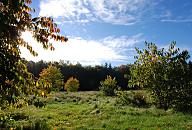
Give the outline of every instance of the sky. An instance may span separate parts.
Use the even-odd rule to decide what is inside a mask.
[[[34,40],[29,32],[24,32],[22,36],[26,41],[31,43],[34,50],[38,52],[38,56],[34,57],[25,49],[21,47],[22,56],[28,60],[39,61],[39,60],[50,61],[69,61],[72,63],[80,63],[83,65],[101,65],[105,63],[110,63],[114,66],[133,63],[135,61],[134,57],[136,54],[135,47],[142,49],[145,41],[156,43],[160,47],[166,48],[173,40],[177,42],[176,46],[183,50],[187,49],[192,54],[192,0],[34,0],[30,6],[36,9],[36,12],[32,14],[33,17],[40,16],[45,16],[52,17],[61,29],[61,34],[68,37],[69,39],[68,43],[63,43],[52,41],[55,51],[45,50],[41,47],[41,45]]]

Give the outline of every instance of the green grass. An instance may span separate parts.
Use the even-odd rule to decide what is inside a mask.
[[[127,130],[131,129],[152,130],[168,130],[166,129],[179,130],[192,129],[192,116],[189,114],[185,114],[177,112],[170,110],[165,111],[154,107],[146,108],[138,108],[130,106],[122,106],[118,105],[115,101],[116,97],[107,97],[103,96],[97,92],[86,92],[68,93],[70,94],[59,92],[61,93],[52,93],[47,99],[48,103],[45,108],[37,108],[34,106],[28,106],[18,109],[12,109],[5,111],[8,113],[13,113],[11,114],[18,118],[12,123],[13,127],[21,126],[24,125],[28,125],[32,122],[39,121],[37,120],[42,120],[46,121],[49,126],[53,128],[60,129],[95,129],[111,130],[116,129]]]

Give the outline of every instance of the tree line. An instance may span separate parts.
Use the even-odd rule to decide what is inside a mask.
[[[83,66],[79,63],[74,65],[69,63],[65,63],[64,61],[56,62],[49,62],[41,61],[37,62],[29,61],[27,64],[28,71],[31,73],[38,79],[40,75],[39,75],[43,69],[48,68],[49,65],[52,65],[60,69],[61,73],[63,76],[63,81],[66,82],[70,77],[74,77],[78,79],[80,83],[79,90],[80,91],[92,91],[99,90],[100,82],[102,80],[103,80],[109,75],[113,77],[116,77],[117,83],[117,85],[124,89],[124,90],[128,88],[127,86],[128,84],[128,79],[125,75],[129,75],[131,65],[123,65],[116,67],[112,67],[111,64],[109,64],[105,63],[104,65],[90,66]]]

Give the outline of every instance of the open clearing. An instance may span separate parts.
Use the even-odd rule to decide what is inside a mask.
[[[146,108],[140,108],[129,106],[121,106],[116,103],[116,97],[109,97],[103,96],[98,92],[83,92],[69,93],[69,94],[62,92],[57,93],[53,93],[46,98],[47,104],[45,107],[39,108],[34,107],[36,106],[28,106],[18,109],[12,109],[6,112],[12,113],[14,118],[15,122],[13,123],[15,127],[22,126],[24,127],[31,124],[36,121],[40,120],[42,121],[46,121],[49,126],[53,129],[83,129],[81,130],[88,129],[110,129],[108,130],[117,129],[121,129],[125,130],[129,129],[154,130],[165,130],[169,129],[176,130],[192,129],[192,116],[188,114],[181,113],[170,110],[165,111],[154,107]]]

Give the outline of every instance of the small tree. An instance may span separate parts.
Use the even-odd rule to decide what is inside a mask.
[[[183,107],[190,108],[192,105],[192,97],[191,95],[192,91],[191,82],[192,80],[188,70],[187,60],[189,57],[188,51],[184,51],[180,53],[179,52],[179,48],[175,48],[176,43],[174,42],[172,43],[167,51],[162,48],[163,49],[158,49],[156,45],[152,43],[147,43],[146,41],[146,46],[147,48],[142,51],[136,48],[138,55],[136,58],[137,59],[131,69],[131,79],[129,82],[129,86],[139,86],[139,87],[148,89],[152,94],[156,100],[157,105],[161,108],[167,109],[171,107],[173,107],[177,109],[183,109]]]
[[[40,76],[38,80],[39,85],[41,89],[46,90],[48,93],[52,91],[60,91],[58,90],[62,89],[63,83],[64,85],[63,80],[63,76],[60,70],[61,69],[59,69],[56,67],[52,65],[49,65],[48,68],[42,70],[42,72],[38,75]]]
[[[80,84],[79,82],[80,81],[75,78],[71,77],[70,77],[65,84],[64,89],[68,92],[77,92]]]
[[[117,82],[115,76],[113,79],[111,76],[107,76],[107,78],[103,81],[100,82],[101,87],[100,85],[100,91],[104,93],[104,95],[109,96],[114,96],[115,94],[115,90],[117,90]]]

